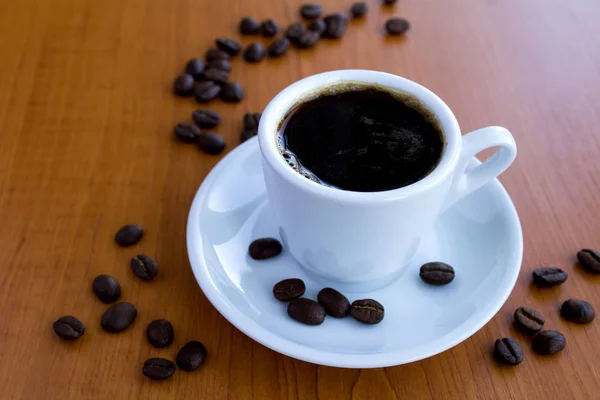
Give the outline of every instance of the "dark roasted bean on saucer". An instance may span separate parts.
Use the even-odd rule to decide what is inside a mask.
[[[577,257],[580,264],[589,271],[596,273],[600,273],[600,252],[592,249],[583,249],[577,253]]]
[[[405,33],[409,30],[410,26],[409,22],[405,19],[401,18],[391,18],[386,22],[385,26],[386,30],[389,35],[401,35]]]
[[[455,274],[453,267],[447,264],[440,262],[431,262],[423,265],[420,270],[420,276],[422,280],[429,284],[434,285],[444,285],[449,283],[453,281]]]
[[[273,19],[266,19],[266,20],[262,22],[261,27],[260,29],[263,36],[268,37],[272,37],[276,35],[279,30],[279,26],[275,20]]]
[[[194,80],[198,81],[202,79],[202,76],[205,69],[205,65],[203,60],[199,58],[194,58],[189,61],[186,66],[186,73],[191,75],[194,79]]]
[[[250,17],[244,17],[240,22],[240,24],[239,29],[241,34],[248,35],[253,35],[258,33],[259,31],[260,25],[258,21],[254,18]]]
[[[274,58],[282,56],[288,49],[290,44],[290,43],[289,39],[285,38],[280,38],[275,41],[269,46],[268,51],[269,56]]]
[[[278,255],[282,252],[282,247],[281,243],[277,240],[273,238],[262,238],[254,240],[250,245],[249,248],[249,254],[253,259],[258,260],[263,260],[274,257]]]
[[[497,360],[501,363],[512,366],[517,365],[521,363],[523,359],[523,354],[521,349],[518,343],[514,339],[510,338],[504,338],[502,339],[497,339],[494,346],[494,355]]]
[[[332,288],[324,288],[319,292],[317,297],[318,301],[325,309],[328,315],[337,318],[342,318],[349,314],[351,305],[347,298],[342,294],[336,290]]]
[[[595,311],[591,304],[583,300],[573,299],[569,299],[563,303],[560,312],[562,317],[568,321],[580,324],[585,324],[589,323],[593,321],[595,317]]]
[[[539,333],[533,338],[532,347],[534,351],[540,354],[545,355],[551,355],[561,351],[566,347],[566,340],[563,334],[555,330],[547,330]]]
[[[553,286],[561,284],[567,280],[568,276],[566,272],[559,268],[553,267],[543,267],[537,269],[533,271],[533,280],[536,285],[541,286]]]
[[[126,225],[119,229],[115,235],[115,240],[120,246],[125,247],[131,246],[139,242],[144,234],[143,229],[138,225],[130,224]]]
[[[219,95],[221,88],[219,85],[214,82],[210,81],[201,82],[196,88],[195,93],[195,98],[198,103],[205,103],[210,101]]]
[[[323,323],[326,315],[325,309],[317,302],[313,300],[305,298],[297,298],[289,301],[287,312],[290,317],[299,322],[309,325],[319,325]]]
[[[109,275],[104,274],[98,276],[94,279],[92,287],[93,291],[100,300],[104,303],[111,303],[119,299],[121,292],[121,288],[119,282],[113,277]]]
[[[198,138],[197,143],[199,148],[209,154],[214,155],[221,153],[226,147],[226,143],[224,139],[220,135],[210,132],[201,134]]]
[[[293,299],[301,297],[305,292],[306,288],[304,283],[301,279],[295,278],[289,278],[281,281],[274,285],[273,290],[273,294],[276,299],[282,301],[289,301]]]
[[[85,330],[85,326],[80,320],[75,317],[71,316],[64,316],[56,320],[53,324],[53,329],[56,334],[63,339],[68,340],[74,340],[78,338],[84,334]]]
[[[220,114],[215,111],[206,109],[200,109],[193,112],[192,117],[194,121],[199,127],[207,129],[213,128],[219,124],[221,120]]]
[[[242,49],[242,45],[237,42],[231,39],[227,38],[219,38],[215,41],[218,48],[231,56],[236,56]]]
[[[350,314],[357,320],[363,323],[372,325],[380,323],[384,317],[384,307],[378,302],[372,299],[363,299],[354,301],[350,309]]]
[[[534,333],[540,331],[543,327],[545,320],[541,314],[533,308],[527,307],[519,307],[514,314],[514,320],[517,326],[523,330],[529,333]]]
[[[173,90],[175,94],[179,96],[186,97],[193,95],[194,91],[194,79],[191,75],[187,74],[180,74],[176,79],[173,85]]]

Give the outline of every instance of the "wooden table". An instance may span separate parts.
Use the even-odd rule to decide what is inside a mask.
[[[540,399],[599,398],[600,321],[581,327],[562,321],[557,312],[562,301],[571,297],[587,299],[600,310],[600,278],[587,273],[575,264],[575,253],[582,247],[600,248],[600,23],[600,6],[594,0],[401,0],[396,8],[382,9],[375,0],[369,0],[370,11],[365,21],[352,22],[342,41],[320,42],[315,50],[291,51],[285,58],[250,65],[235,59],[232,77],[246,87],[246,99],[239,105],[211,104],[225,119],[218,129],[233,149],[239,141],[242,113],[261,110],[278,91],[300,78],[326,70],[356,68],[383,70],[414,79],[439,94],[453,109],[465,132],[493,123],[511,129],[519,146],[518,160],[501,179],[516,204],[524,228],[524,258],[521,276],[508,302],[486,327],[455,348],[426,360],[394,368],[361,370],[321,367],[282,356],[248,338],[221,317],[204,296],[190,271],[185,244],[186,216],[195,191],[219,159],[173,140],[172,126],[188,119],[198,104],[171,95],[171,82],[187,59],[205,53],[217,35],[239,38],[236,27],[241,16],[272,17],[286,25],[296,20],[300,0],[106,0],[4,1],[0,2],[0,301],[0,397],[4,399],[185,399]],[[114,336],[102,332],[98,321],[106,307],[91,294],[91,281],[100,273],[112,274],[123,284],[123,298],[136,304],[141,312],[132,329]],[[546,316],[546,325],[563,331],[568,341],[567,349],[554,358],[534,355],[526,337],[512,328],[512,310],[521,305],[533,306]],[[139,372],[145,359],[154,356],[174,357],[178,347],[191,338],[203,341],[211,353],[205,365],[195,373],[177,372],[169,382],[151,382]],[[512,335],[524,345],[525,361],[517,368],[501,367],[490,356],[494,339]],[[160,317],[169,319],[175,325],[177,340],[170,349],[153,350],[143,336],[148,321]],[[543,290],[530,287],[531,270],[541,265],[561,265],[570,275],[568,282],[558,288]],[[127,263],[137,251],[156,256],[163,270],[150,285],[134,278]],[[73,343],[62,342],[52,331],[52,321],[65,314],[76,315],[86,323],[85,337]],[[145,239],[134,249],[117,248],[112,238],[120,225],[132,222],[145,226]],[[396,14],[409,18],[413,27],[404,40],[383,37],[383,20]],[[327,11],[346,11],[352,1],[321,0]]]

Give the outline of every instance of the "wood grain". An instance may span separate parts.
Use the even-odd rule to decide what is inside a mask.
[[[285,25],[296,20],[300,0],[104,0],[4,1],[0,1],[0,277],[0,388],[4,399],[167,399],[571,399],[597,399],[599,390],[600,322],[578,327],[559,319],[559,303],[570,297],[587,299],[600,310],[600,279],[575,266],[575,254],[580,247],[600,248],[600,101],[600,5],[594,0],[449,0],[401,0],[395,8],[382,9],[376,0],[369,0],[370,11],[365,21],[353,22],[341,42],[320,42],[315,50],[290,52],[285,58],[249,66],[236,59],[232,77],[246,87],[246,100],[238,105],[214,103],[225,121],[218,129],[233,149],[238,142],[243,112],[261,110],[280,89],[306,75],[341,68],[365,68],[392,72],[420,82],[440,95],[453,109],[465,132],[494,123],[511,129],[520,148],[516,163],[501,178],[517,206],[524,228],[525,254],[520,278],[507,304],[485,328],[455,348],[426,360],[391,369],[355,370],[321,367],[282,356],[249,339],[221,317],[204,296],[192,276],[185,249],[185,227],[188,207],[199,184],[219,159],[172,140],[172,125],[188,119],[196,107],[192,100],[173,98],[169,86],[187,59],[204,53],[217,35],[238,38],[236,26],[241,16],[273,17]],[[526,345],[528,338],[513,330],[511,312],[520,305],[533,306],[546,316],[547,326],[562,330],[569,341],[565,352],[551,358],[537,356],[524,344],[525,361],[516,368],[501,367],[492,361],[490,349],[495,338],[511,335]],[[98,273],[111,273],[123,283],[123,297],[143,310],[134,326],[122,335],[102,333],[98,320],[106,307],[92,296],[90,284]],[[194,373],[179,372],[168,382],[149,382],[140,372],[144,360],[152,356],[173,357],[175,349],[191,338],[204,341],[211,354],[204,368]],[[143,338],[146,324],[159,316],[173,321],[178,337],[171,349],[155,350]],[[557,265],[567,270],[571,278],[560,288],[539,291],[530,287],[531,270],[540,265]],[[135,279],[126,266],[134,251],[155,255],[164,270],[151,285]],[[75,314],[87,324],[86,336],[74,343],[62,343],[51,330],[52,321],[65,314]],[[120,226],[133,221],[146,227],[145,239],[134,249],[118,249],[111,238]],[[395,14],[408,18],[413,26],[406,38],[389,39],[381,35],[384,19]],[[322,0],[327,11],[348,10],[351,1]]]

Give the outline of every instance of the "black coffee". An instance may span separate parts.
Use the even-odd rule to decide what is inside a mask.
[[[444,146],[443,136],[435,118],[418,100],[407,95],[396,95],[377,88],[362,86],[350,87],[346,85],[329,89],[315,98],[300,104],[290,111],[282,123],[279,132],[279,146],[284,158],[294,169],[308,178],[322,184],[345,190],[364,192],[384,191],[404,187],[422,179],[434,169],[440,160]]]

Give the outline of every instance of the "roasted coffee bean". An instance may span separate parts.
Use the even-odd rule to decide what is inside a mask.
[[[246,113],[243,118],[244,129],[246,130],[250,130],[257,131],[258,129],[261,117],[261,113]]]
[[[262,44],[256,42],[249,45],[246,49],[244,53],[244,59],[249,62],[255,63],[261,61],[265,56],[266,52]]]
[[[367,14],[368,9],[368,5],[364,2],[355,2],[351,7],[351,15],[355,18],[360,18]]]
[[[212,48],[207,51],[205,57],[206,61],[209,63],[216,60],[224,60],[229,61],[231,56],[227,53],[218,49]]]
[[[244,92],[242,87],[239,83],[235,82],[225,84],[222,89],[220,94],[220,98],[225,102],[232,103],[236,103],[242,100],[244,96]]]
[[[533,338],[532,347],[534,351],[540,354],[545,355],[551,355],[561,351],[566,347],[566,340],[563,334],[555,330],[547,330],[539,333]]]
[[[349,300],[342,294],[336,290],[332,288],[324,288],[319,292],[317,297],[318,303],[322,305],[326,311],[327,314],[333,317],[338,318],[342,318],[348,315],[351,306]]]
[[[305,49],[311,48],[316,44],[320,37],[320,35],[316,32],[308,30],[306,30],[298,39],[295,43],[295,44],[298,48]]]
[[[174,131],[176,138],[181,141],[185,143],[192,143],[196,142],[197,138],[200,133],[200,131],[197,126],[189,123],[180,123],[175,126]]]
[[[231,39],[227,38],[217,38],[216,41],[217,48],[233,57],[240,53],[242,46],[237,42]]]
[[[337,13],[326,16],[324,19],[326,25],[326,29],[322,36],[327,38],[336,39],[341,37],[345,31],[347,26],[347,18],[343,14]]]
[[[228,72],[214,67],[212,67],[207,69],[204,73],[204,79],[208,81],[212,81],[218,84],[223,84],[227,82],[229,78],[229,76]]]
[[[191,75],[187,74],[180,74],[176,79],[173,85],[173,90],[176,95],[180,96],[185,97],[193,95],[194,91],[194,79]]]
[[[325,32],[327,27],[325,21],[321,19],[314,21],[309,25],[308,29],[321,35]]]
[[[273,294],[275,298],[281,301],[289,301],[293,299],[301,297],[305,292],[306,288],[304,282],[300,279],[296,278],[292,278],[283,280],[274,285],[273,290]]]
[[[174,363],[168,359],[160,358],[149,358],[144,364],[142,371],[145,376],[153,380],[165,380],[171,377],[174,373],[176,368]]]
[[[121,294],[121,288],[119,282],[113,277],[109,275],[104,274],[98,276],[94,279],[92,287],[93,291],[100,300],[105,303],[111,303],[118,300]]]
[[[383,3],[386,5],[392,5],[396,4],[397,0],[383,0]]]
[[[71,316],[64,316],[56,320],[53,324],[53,329],[56,334],[63,339],[68,340],[74,340],[78,338],[84,334],[85,330],[85,326],[80,320],[75,317]]]
[[[440,262],[431,262],[423,265],[420,269],[420,276],[422,280],[429,284],[434,285],[444,285],[450,283],[454,279],[455,275],[454,269],[450,265]]]
[[[514,320],[516,325],[527,332],[532,333],[540,331],[543,327],[545,320],[541,314],[533,308],[527,307],[519,307],[514,314]]]
[[[231,62],[227,60],[215,60],[208,63],[208,68],[215,68],[226,72],[230,72],[232,68]]]
[[[363,299],[354,301],[350,309],[350,314],[357,320],[363,323],[368,324],[378,324],[383,320],[384,316],[384,307],[378,302],[372,299]]]
[[[214,82],[210,81],[201,82],[196,88],[195,93],[195,98],[198,103],[204,103],[208,102],[218,96],[221,90],[220,86]]]
[[[577,257],[579,262],[583,267],[592,272],[596,273],[600,273],[600,252],[592,249],[583,249],[577,253]]]
[[[144,232],[142,228],[138,225],[130,224],[131,225],[126,225],[119,229],[115,235],[115,239],[116,243],[123,247],[128,247],[133,245],[139,242],[142,237]]]
[[[273,238],[262,238],[254,240],[250,245],[249,248],[249,254],[253,259],[258,260],[263,260],[274,257],[278,255],[282,252],[282,247],[281,243],[277,240]]]
[[[533,271],[533,281],[536,285],[541,286],[553,286],[561,284],[567,280],[568,276],[566,272],[559,268],[553,267],[543,267],[537,269]]]
[[[568,321],[580,324],[585,324],[589,323],[593,321],[595,317],[595,311],[591,304],[585,301],[576,299],[569,299],[563,303],[560,312],[562,317]]]
[[[262,22],[261,27],[260,29],[263,36],[268,37],[272,37],[276,35],[279,30],[279,26],[277,22],[273,19],[267,19]]]
[[[269,46],[268,51],[269,56],[274,58],[282,56],[288,49],[290,44],[290,41],[286,38],[281,38],[276,40]]]
[[[320,17],[323,11],[323,9],[321,5],[314,3],[304,4],[300,9],[300,14],[303,18],[308,19],[315,19]]]
[[[203,60],[199,58],[194,58],[189,61],[186,66],[186,73],[191,75],[194,79],[194,80],[198,81],[202,79],[203,73],[205,69],[205,65]]]
[[[240,136],[240,139],[242,143],[250,139],[255,136],[257,136],[258,132],[253,130],[244,130]]]
[[[182,369],[189,372],[198,369],[202,364],[205,360],[207,356],[207,351],[205,347],[201,342],[197,341],[190,341],[183,346],[178,353],[176,359],[177,366]]]
[[[286,36],[291,42],[295,43],[302,35],[306,30],[305,24],[297,22],[299,23],[294,23],[288,27],[288,28],[286,32]]]
[[[226,147],[226,143],[224,139],[219,135],[215,133],[209,132],[208,133],[204,133],[199,136],[197,142],[199,148],[209,154],[214,155],[221,153]]]
[[[239,27],[240,33],[246,35],[250,35],[257,34],[259,31],[260,25],[258,21],[254,18],[250,17],[246,17],[241,20]]]
[[[212,110],[204,109],[200,109],[193,112],[192,117],[194,121],[199,127],[207,129],[213,128],[219,124],[221,120],[220,114]]]
[[[133,273],[139,278],[143,280],[149,281],[154,279],[157,273],[158,265],[156,261],[151,257],[147,255],[143,254],[138,254],[130,260],[130,266]]]
[[[405,19],[401,18],[390,18],[385,25],[386,32],[390,35],[401,35],[405,33],[409,30],[410,26],[409,22]]]
[[[517,365],[521,363],[523,359],[523,354],[521,349],[519,345],[516,341],[511,338],[505,338],[501,339],[497,339],[494,346],[494,355],[498,362],[508,365]]]
[[[322,324],[325,318],[326,314],[324,307],[317,302],[307,298],[297,298],[290,301],[288,305],[287,312],[290,317],[299,322],[309,325],[318,325]]]
[[[147,339],[151,345],[157,348],[162,348],[167,347],[173,343],[174,337],[174,331],[173,327],[170,322],[164,319],[159,319],[151,322],[148,326],[146,330]]]
[[[116,333],[120,332],[128,328],[135,320],[137,316],[137,310],[133,304],[126,302],[120,302],[109,308],[102,316],[101,321],[101,325],[104,330],[109,332]]]

